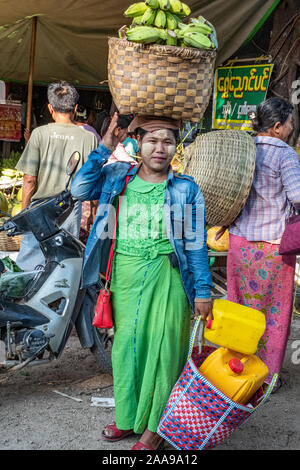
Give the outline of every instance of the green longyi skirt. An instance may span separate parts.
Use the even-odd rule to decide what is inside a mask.
[[[187,358],[190,333],[191,310],[183,286],[178,268],[172,268],[167,255],[161,255],[152,260],[122,254],[115,252],[111,288],[115,327],[114,341],[112,355],[116,424],[119,429],[132,429],[140,435],[146,428],[155,433],[157,426],[173,387],[182,371]]]

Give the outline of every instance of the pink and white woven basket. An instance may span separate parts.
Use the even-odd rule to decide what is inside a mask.
[[[276,373],[264,395],[261,389],[256,393],[249,404],[242,405],[233,401],[221,392],[200,373],[198,368],[206,358],[216,348],[205,346],[203,348],[200,341],[198,346],[194,346],[195,339],[200,320],[197,320],[190,341],[190,349],[188,359],[180,376],[171,393],[157,430],[158,434],[178,450],[195,450],[210,449],[218,445],[226,439],[268,399],[278,378]],[[201,333],[199,337],[202,338],[203,322],[201,322]]]

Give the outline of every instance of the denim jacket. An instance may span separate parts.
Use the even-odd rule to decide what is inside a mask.
[[[200,189],[190,176],[176,174],[170,169],[166,184],[164,211],[168,237],[176,255],[183,285],[190,304],[193,309],[195,298],[204,299],[210,298],[212,284],[209,269],[208,253],[206,244],[205,213],[204,199]],[[131,167],[129,163],[118,162],[104,166],[112,152],[101,143],[98,148],[90,154],[88,160],[77,173],[72,184],[71,191],[73,197],[82,201],[93,200],[99,200],[97,214],[86,245],[82,282],[83,287],[99,282],[99,273],[105,273],[106,269],[114,224],[115,213],[113,204],[115,197],[121,193],[124,187],[127,174],[133,179],[137,172],[137,166]]]

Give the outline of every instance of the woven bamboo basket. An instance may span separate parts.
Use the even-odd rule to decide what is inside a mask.
[[[12,237],[7,236],[5,232],[0,232],[0,251],[19,251],[22,237],[21,235],[16,236]]]
[[[191,48],[158,45],[154,44],[148,45],[131,42],[125,39],[109,38],[108,71],[108,80],[111,93],[116,106],[121,114],[139,114],[170,117],[170,118],[198,122],[202,117],[208,105],[212,88],[216,52]]]
[[[200,187],[205,200],[206,214],[206,222],[210,225],[225,226],[230,225],[240,213],[248,197],[251,187],[255,170],[256,150],[254,139],[244,131],[226,130],[222,131],[215,131],[200,135],[196,138],[194,142],[185,149],[183,172],[192,176]]]

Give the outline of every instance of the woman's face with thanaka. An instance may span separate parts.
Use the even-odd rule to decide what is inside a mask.
[[[163,173],[167,170],[172,160],[176,150],[176,141],[174,133],[168,129],[163,129],[152,132],[147,132],[143,137],[141,141],[139,138],[139,146],[143,164],[150,170],[154,172]]]

